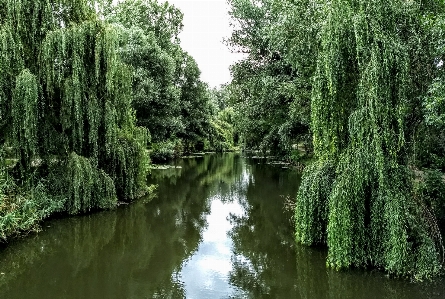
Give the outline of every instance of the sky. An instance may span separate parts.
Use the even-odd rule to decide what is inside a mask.
[[[242,58],[242,54],[231,53],[229,49],[222,43],[223,39],[231,36],[231,28],[229,25],[229,17],[228,13],[229,7],[226,3],[226,0],[168,0],[168,2],[181,10],[184,15],[183,23],[184,27],[182,32],[179,36],[182,48],[190,54],[196,61],[201,71],[201,80],[208,83],[212,88],[231,81],[229,66]]]

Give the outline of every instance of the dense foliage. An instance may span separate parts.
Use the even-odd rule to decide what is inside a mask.
[[[200,80],[200,71],[195,60],[181,48],[178,36],[182,29],[183,14],[172,5],[167,2],[161,4],[156,1],[128,0],[120,2],[108,10],[107,21],[117,25],[120,31],[120,55],[125,63],[132,67],[133,77],[133,106],[136,112],[137,123],[149,130],[153,143],[151,156],[156,162],[179,155],[184,151],[189,152],[203,149],[204,142],[209,136],[208,130],[212,112],[209,89],[205,83]]]
[[[152,1],[129,0],[118,3],[111,11],[107,18],[112,23],[117,24],[120,31],[120,55],[125,63],[132,67],[133,77],[133,93],[134,97],[133,104],[136,114],[138,124],[147,128],[152,133],[152,139],[156,142],[164,140],[174,136],[183,129],[180,113],[180,87],[175,85],[175,73],[178,61],[182,60],[176,56],[181,56],[181,50],[177,42],[177,37],[182,27],[182,12],[166,4],[162,6],[156,2]]]
[[[309,109],[311,82],[310,77],[314,69],[314,53],[317,47],[311,42],[318,28],[308,20],[301,25],[301,18],[296,25],[295,19],[312,9],[307,5],[307,1],[297,1],[293,4],[285,1],[260,0],[256,1],[244,0],[230,0],[232,21],[235,30],[227,42],[234,52],[246,53],[246,58],[232,66],[233,80],[230,85],[232,100],[235,104],[236,124],[244,147],[250,149],[259,149],[263,151],[270,151],[274,154],[287,157],[291,154],[292,144],[304,143],[310,152]],[[298,50],[301,56],[295,55]]]
[[[22,1],[0,1],[0,142],[1,149],[0,186],[0,233],[3,238],[17,231],[34,228],[37,222],[55,212],[67,212],[73,214],[116,206],[118,200],[130,201],[147,192],[146,179],[150,151],[155,158],[164,153],[166,158],[209,146],[210,119],[218,112],[213,108],[211,90],[200,79],[200,71],[194,59],[180,48],[178,35],[182,29],[182,13],[172,5],[155,1],[129,0],[113,5],[111,1],[99,1],[87,0],[70,2],[60,0]]]
[[[445,201],[443,197],[445,156],[444,151],[444,87],[443,83],[444,17],[445,7],[441,1],[371,1],[349,0],[322,1],[316,0],[230,0],[234,32],[227,42],[233,50],[247,54],[246,58],[232,66],[233,81],[230,85],[237,119],[236,124],[246,147],[257,147],[288,157],[292,145],[305,140],[312,134],[312,144],[316,161],[306,168],[296,201],[295,219],[297,241],[307,245],[326,244],[329,249],[327,264],[333,268],[360,267],[377,267],[396,275],[414,276],[420,278],[437,275],[443,267],[443,246],[440,232]]]
[[[327,17],[326,22],[322,22],[321,39],[321,49],[318,55],[311,100],[313,141],[317,162],[307,169],[297,197],[296,218],[296,240],[305,244],[325,243],[329,246],[328,263],[333,268],[375,266],[397,275],[408,275],[420,278],[436,275],[442,267],[441,240],[436,223],[423,198],[413,196],[413,181],[408,163],[414,137],[415,119],[419,117],[417,110],[429,86],[439,71],[435,64],[436,58],[432,44],[434,21],[427,16],[443,12],[443,7],[433,2],[377,1],[339,1],[326,2],[321,8]]]
[[[85,212],[97,208],[108,208],[116,205],[118,197],[124,200],[131,200],[146,192],[145,174],[147,170],[146,143],[147,130],[135,126],[135,119],[131,104],[131,80],[129,69],[120,60],[117,54],[118,44],[118,31],[101,20],[96,12],[96,5],[103,5],[94,1],[13,1],[5,0],[0,2],[1,12],[0,42],[1,138],[3,147],[12,149],[12,157],[18,160],[13,169],[2,170],[3,178],[18,188],[2,189],[2,203],[20,198],[13,193],[22,192],[27,201],[23,204],[19,204],[17,209],[8,210],[6,203],[1,211],[1,230],[4,235],[11,220],[17,222],[24,221],[31,225],[33,218],[20,210],[29,205],[30,209],[45,210],[45,207],[37,207],[43,194],[52,199],[47,201],[51,208],[72,213]]]
[[[233,150],[239,143],[239,133],[236,127],[237,123],[235,109],[230,104],[230,90],[227,85],[223,85],[218,88],[213,88],[210,93],[212,106],[212,117],[210,121],[208,143],[207,147],[217,151],[224,151]]]

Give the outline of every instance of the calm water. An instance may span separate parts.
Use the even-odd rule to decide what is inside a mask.
[[[183,168],[153,171],[151,180],[158,185],[158,197],[149,202],[142,200],[115,210],[86,216],[52,220],[43,223],[44,231],[0,248],[0,298],[195,298],[330,298],[445,298],[445,280],[440,280],[430,283],[412,283],[401,280],[388,279],[382,273],[357,271],[337,272],[326,269],[325,264],[326,251],[297,246],[294,242],[290,214],[283,209],[284,197],[296,195],[300,177],[298,173],[275,166],[259,164],[257,160],[247,159],[234,154],[224,154],[182,160],[177,163]]]

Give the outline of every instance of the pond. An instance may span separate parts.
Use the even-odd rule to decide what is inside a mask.
[[[142,199],[130,205],[124,205],[113,211],[106,211],[84,216],[54,219],[43,223],[43,231],[15,241],[0,248],[0,298],[194,298],[331,298],[445,298],[445,281],[441,279],[424,283],[412,283],[406,280],[390,279],[380,272],[356,270],[338,272],[325,268],[326,249],[305,247],[295,244],[293,237],[292,213],[284,208],[285,199],[296,195],[300,179],[299,172],[276,165],[268,165],[257,159],[245,158],[238,154],[214,154],[178,160],[175,168],[152,170],[150,181],[158,184],[157,197],[150,201]]]

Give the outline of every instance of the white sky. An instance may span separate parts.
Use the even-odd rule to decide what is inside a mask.
[[[229,17],[228,12],[229,8],[225,0],[168,0],[168,2],[178,8],[183,12],[184,16],[183,22],[184,26],[182,33],[179,35],[182,48],[190,54],[196,60],[201,72],[201,80],[208,83],[212,88],[231,81],[229,66],[242,58],[242,54],[234,54],[222,43],[223,39],[231,35],[231,29],[229,25]]]

